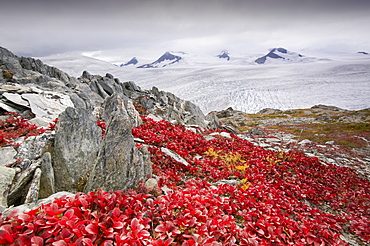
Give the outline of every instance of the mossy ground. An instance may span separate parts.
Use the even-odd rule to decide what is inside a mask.
[[[296,109],[281,111],[281,113],[259,114],[255,114],[237,113],[237,120],[233,120],[233,116],[221,119],[225,124],[232,122],[235,127],[241,132],[245,132],[257,127],[270,131],[279,131],[295,135],[295,140],[300,140],[307,139],[319,143],[325,143],[329,141],[334,141],[334,143],[351,149],[356,148],[365,148],[369,147],[370,139],[370,109],[354,111],[340,109],[335,107],[319,105],[306,109]]]
[[[356,123],[353,122],[349,123],[321,123],[298,125],[283,125],[271,126],[267,128],[286,132],[295,135],[298,140],[307,139],[315,142],[322,143],[332,141],[336,144],[351,148],[363,148],[368,146],[368,139],[370,139],[370,123]]]

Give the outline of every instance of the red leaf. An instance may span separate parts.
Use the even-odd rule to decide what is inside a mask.
[[[122,229],[124,226],[125,225],[121,222],[114,222],[113,224],[113,228],[116,229]]]
[[[114,208],[112,212],[114,218],[115,217],[116,218],[120,216],[121,212],[121,210],[120,209],[116,207],[117,208]]]
[[[71,209],[67,210],[64,214],[64,216],[68,219],[72,219],[72,218],[74,215],[74,209]]]
[[[2,244],[13,243],[14,241],[11,235],[8,231],[4,230],[0,230],[0,243]]]
[[[93,243],[91,239],[89,238],[85,238],[81,241],[84,243],[88,246],[93,246]]]
[[[108,241],[104,241],[102,245],[103,246],[113,246],[113,242],[110,240],[106,240]]]
[[[140,224],[138,219],[136,218],[134,218],[131,222],[131,228],[133,232],[137,232],[142,230],[143,228],[144,230],[144,226],[141,224]]]
[[[63,240],[58,240],[60,241],[53,242],[52,245],[55,246],[68,246],[67,242],[66,242]]]
[[[38,236],[35,236],[31,238],[31,241],[33,245],[42,246],[44,245],[43,238]]]
[[[90,224],[86,226],[85,229],[89,234],[98,234],[99,230],[99,227],[95,224]]]
[[[88,202],[86,201],[87,200],[82,197],[79,197],[78,199],[80,202],[83,208],[86,209],[88,208]]]

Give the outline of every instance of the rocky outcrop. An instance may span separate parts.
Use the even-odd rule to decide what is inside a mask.
[[[55,189],[55,178],[53,165],[52,161],[52,157],[50,153],[51,152],[46,152],[42,157],[40,164],[40,169],[41,173],[40,180],[40,185],[39,194],[38,198],[46,198],[50,196],[56,192]]]
[[[83,84],[87,84],[90,88],[93,93],[101,98],[95,101],[96,103],[100,102],[105,98],[115,93],[122,98],[126,97],[132,101],[137,109],[143,114],[152,114],[169,121],[180,124],[197,125],[201,127],[208,127],[208,123],[203,113],[198,106],[188,101],[180,99],[173,94],[168,92],[160,91],[155,87],[149,90],[143,90],[134,83],[132,82],[121,82],[110,74],[106,74],[106,76],[92,75],[85,71],[79,79]],[[89,96],[85,96],[85,98],[95,98],[90,95]]]
[[[0,209],[2,208],[6,208],[8,205],[7,199],[10,188],[11,185],[16,174],[16,170],[12,168],[8,168],[3,166],[0,166]]]
[[[151,164],[148,150],[145,148],[138,150],[136,146],[131,132],[132,128],[136,122],[136,118],[131,117],[126,109],[124,99],[115,95],[107,98],[103,106],[103,112],[102,116],[107,119],[107,125],[106,134],[99,149],[99,153],[92,171],[85,187],[84,191],[88,192],[99,188],[103,190],[125,190],[129,188],[134,188],[140,180],[146,180],[151,174]]]
[[[144,183],[151,175],[151,164],[148,150],[144,147],[139,150],[135,144],[130,130],[142,123],[139,113],[181,124],[202,127],[216,127],[218,120],[216,116],[207,119],[199,108],[192,103],[181,99],[171,93],[160,91],[155,87],[150,90],[143,90],[133,82],[121,82],[110,73],[103,76],[90,74],[86,70],[79,79],[72,77],[58,69],[44,64],[39,60],[17,56],[0,46],[0,116],[7,112],[17,112],[37,126],[47,127],[56,118],[60,118],[54,131],[48,131],[41,135],[19,140],[20,146],[16,149],[9,147],[1,150],[6,156],[1,160],[2,165],[7,165],[1,173],[0,196],[0,205],[4,207],[26,203],[37,204],[38,199],[48,197],[58,191],[92,191],[98,188],[105,190],[123,190],[135,187],[141,179]],[[97,124],[98,120],[106,123],[105,135],[102,139],[102,131]]]
[[[85,177],[91,171],[98,153],[101,140],[101,129],[96,124],[96,118],[93,117],[92,114],[85,109],[79,108],[68,108],[59,116],[59,120],[55,130],[54,151],[54,169],[56,185],[56,191],[82,191],[78,189],[78,187]]]
[[[12,147],[2,147],[4,148],[0,148],[0,154],[1,158],[0,162],[0,166],[4,166],[9,165],[15,162],[16,161],[15,157],[17,153],[17,151]]]

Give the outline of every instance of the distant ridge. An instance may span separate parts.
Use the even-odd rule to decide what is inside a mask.
[[[120,67],[123,67],[131,65],[135,65],[139,62],[138,61],[136,57],[133,57],[131,60],[124,64],[121,64]]]
[[[217,57],[223,59],[227,59],[228,62],[230,59],[229,52],[227,50],[223,50],[218,56],[217,54]]]
[[[299,62],[303,61],[303,57],[301,54],[293,52],[288,51],[287,49],[283,48],[279,47],[281,48],[275,48],[271,49],[269,53],[255,60],[255,63],[260,64],[265,64],[268,60],[272,60],[286,62]]]
[[[172,54],[174,53],[172,52],[167,51],[160,57],[155,61],[149,64],[145,64],[137,67],[138,68],[154,68],[165,67],[173,64],[179,62],[182,58],[182,57],[176,54]],[[182,53],[181,51],[180,53]]]

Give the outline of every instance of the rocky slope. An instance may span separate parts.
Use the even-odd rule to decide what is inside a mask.
[[[217,121],[208,121],[199,108],[190,102],[181,99],[170,93],[160,91],[154,87],[150,90],[142,90],[132,82],[121,82],[108,73],[104,76],[94,75],[84,72],[81,77],[75,78],[54,67],[47,66],[40,61],[32,58],[19,57],[0,47],[0,119],[3,126],[1,140],[4,148],[0,148],[2,156],[0,163],[0,201],[3,208],[28,202],[36,202],[38,198],[44,198],[60,191],[76,192],[83,191],[87,192],[99,188],[106,190],[112,190],[133,188],[139,180],[146,180],[151,174],[151,164],[147,148],[137,149],[130,129],[142,123],[138,113],[144,113],[155,119],[165,119],[174,123],[204,127],[216,127]],[[44,130],[39,127],[46,127],[57,118],[58,122],[53,130],[37,136],[29,137],[15,134],[24,128],[38,128],[41,134]],[[17,112],[16,118],[5,114],[9,112]],[[11,139],[11,134],[22,138]],[[105,134],[102,139],[102,128]]]
[[[223,111],[210,113],[216,115],[224,125],[233,127],[235,131],[245,135],[245,138],[259,145],[277,150],[297,150],[309,156],[316,156],[327,162],[354,168],[362,175],[366,178],[370,178],[370,109],[366,109],[357,111],[346,110],[331,106],[319,105],[306,109],[295,109],[284,111],[273,109],[266,109],[262,110],[256,114],[249,114],[229,108]]]

